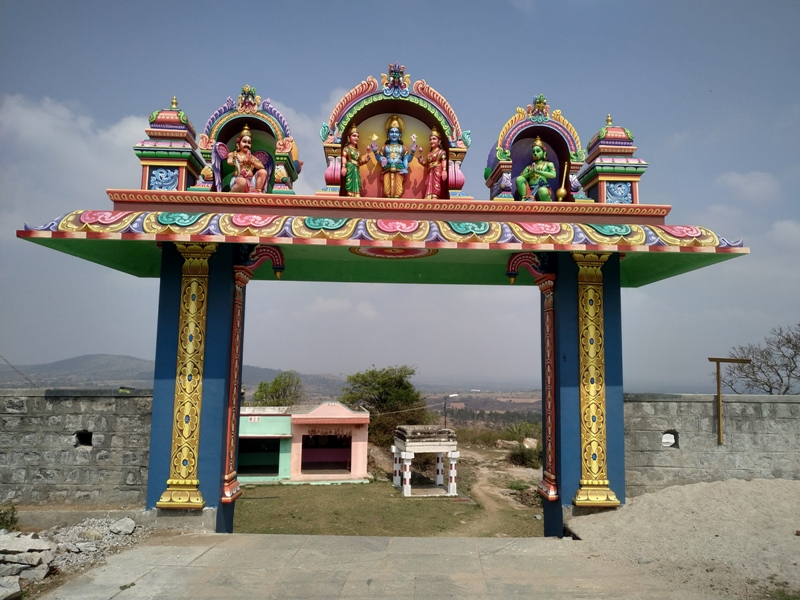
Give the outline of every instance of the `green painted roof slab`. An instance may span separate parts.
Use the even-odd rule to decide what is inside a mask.
[[[505,267],[510,256],[525,249],[437,248],[436,254],[420,258],[389,259],[360,256],[350,252],[350,245],[290,244],[279,238],[259,242],[280,248],[284,255],[286,267],[280,278],[287,281],[482,285],[509,285]],[[19,232],[20,237],[37,244],[135,276],[155,278],[160,276],[161,252],[156,239],[89,239],[78,237],[25,236],[28,232]],[[621,264],[621,283],[623,287],[638,287],[728,260],[749,252],[747,248],[737,248],[722,252],[714,248],[693,249],[698,251],[682,251],[678,248],[663,248],[658,251],[633,251],[629,248],[569,248],[535,251],[588,252],[617,252],[624,255]],[[254,279],[267,280],[276,278],[268,261],[255,272]],[[533,285],[533,278],[521,273],[515,285]],[[190,242],[178,235],[174,241]],[[219,241],[208,235],[208,242]],[[427,247],[437,246],[428,242]]]

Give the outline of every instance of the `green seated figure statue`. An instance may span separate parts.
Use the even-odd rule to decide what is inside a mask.
[[[525,168],[521,174],[516,179],[516,184],[520,199],[527,201],[553,201],[552,193],[547,180],[555,178],[557,174],[553,163],[546,161],[546,151],[541,140],[537,135],[532,147],[533,163]],[[531,188],[528,194],[528,187]]]

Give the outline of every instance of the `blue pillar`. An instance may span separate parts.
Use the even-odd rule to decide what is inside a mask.
[[[625,503],[625,477],[623,384],[621,314],[620,254],[613,254],[603,267],[604,297],[606,400],[606,411],[608,474],[610,485],[620,503]]]
[[[554,294],[554,329],[556,360],[554,379],[555,389],[556,472],[559,498],[554,501],[544,500],[544,535],[549,536],[562,536],[565,510],[571,511],[581,478],[581,446],[578,281],[578,266],[570,253],[553,253],[548,255],[549,271],[556,274]],[[625,483],[621,316],[619,255],[614,253],[602,268],[603,280],[606,405],[606,445],[608,480],[619,501],[624,502]]]
[[[217,509],[217,532],[232,532],[234,504],[223,505],[220,501],[226,465],[225,438],[230,370],[230,361],[234,292],[233,266],[234,254],[232,245],[220,245],[209,259],[208,294],[198,457],[199,490],[207,507]],[[181,303],[181,282],[184,259],[173,244],[164,244],[162,250],[162,266],[159,299],[159,309],[147,497],[146,509],[154,509],[166,486],[170,471],[174,402]]]
[[[150,510],[155,509],[170,473],[171,446],[178,339],[178,326],[181,290],[181,278],[183,259],[173,244],[163,244],[162,253],[154,378],[146,508]]]
[[[580,424],[578,379],[579,375],[577,286],[577,266],[569,253],[553,253],[548,256],[552,271],[556,274],[554,293],[554,329],[556,360],[554,377],[555,385],[556,478],[559,496],[555,501],[544,501],[544,535],[562,537],[564,524],[563,507],[570,506],[577,491],[581,474],[580,459]]]
[[[235,288],[233,267],[235,245],[221,244],[209,260],[209,293],[203,383],[203,394],[200,427],[199,468],[200,490],[208,507],[217,509],[217,532],[232,533],[235,503],[225,504],[221,503],[227,456],[226,440],[228,399],[230,384],[231,354]]]

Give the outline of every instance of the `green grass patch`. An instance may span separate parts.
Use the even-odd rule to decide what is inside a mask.
[[[534,512],[530,510],[516,511],[512,509],[488,516],[482,507],[448,498],[406,498],[387,481],[360,485],[265,485],[245,490],[245,494],[236,503],[234,529],[235,533],[416,537],[469,535],[479,537],[491,537],[497,535],[513,537],[537,537],[542,535],[542,522],[534,519]]]

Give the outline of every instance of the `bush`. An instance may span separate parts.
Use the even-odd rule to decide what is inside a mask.
[[[405,365],[377,369],[373,367],[367,371],[347,376],[347,384],[339,401],[352,408],[361,406],[370,412],[369,441],[376,445],[385,447],[392,444],[396,427],[400,425],[422,425],[435,423],[437,419],[436,415],[427,410],[424,397],[413,385],[409,379],[415,374],[414,368]]]
[[[506,459],[513,464],[531,468],[539,468],[542,464],[542,452],[541,447],[533,448],[527,448],[523,446],[519,446],[518,448],[510,451]]]
[[[508,483],[508,488],[515,491],[523,491],[529,489],[531,483],[521,480],[516,480]]]
[[[0,508],[0,529],[5,529],[9,531],[16,531],[18,528],[18,519],[16,507],[13,503],[9,503],[8,508]]]

